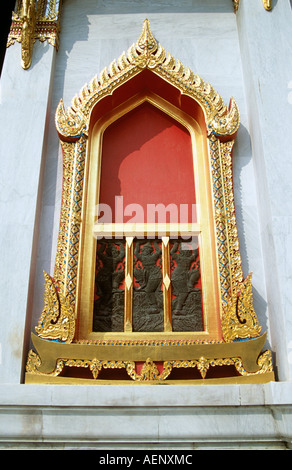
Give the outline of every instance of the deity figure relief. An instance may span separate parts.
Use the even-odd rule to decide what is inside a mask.
[[[133,331],[163,331],[163,309],[162,280],[162,261],[161,259],[162,253],[160,245],[162,243],[157,240],[138,240],[135,242],[134,257],[134,278],[133,309]]]
[[[170,253],[172,271],[171,278],[172,293],[173,297],[172,302],[172,311],[174,331],[187,331],[191,330],[196,331],[202,329],[202,315],[201,288],[199,287],[200,275],[200,267],[199,252],[198,247],[194,249],[190,247],[184,246],[183,242],[178,240],[174,240]]]
[[[162,274],[161,267],[157,265],[157,261],[161,258],[161,249],[156,239],[154,242],[155,252],[151,242],[145,240],[141,242],[137,241],[135,246],[135,250],[134,254],[138,262],[134,269],[134,276],[139,286],[136,290],[145,292],[150,305],[149,313],[158,313],[160,309],[158,304],[157,293],[161,291]]]
[[[125,275],[125,270],[124,263],[125,253],[124,242],[115,241],[103,241],[97,246],[96,257],[95,299],[94,306],[94,311],[95,323],[99,323],[99,328],[103,330],[100,317],[111,317],[110,319],[104,320],[104,323],[108,324],[109,331],[114,331],[111,327],[113,320],[113,316],[118,315],[120,318],[119,323],[122,325],[123,316],[124,292],[122,285]]]

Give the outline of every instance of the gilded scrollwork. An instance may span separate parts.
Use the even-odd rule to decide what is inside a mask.
[[[203,356],[195,360],[190,360],[164,361],[162,365],[162,370],[160,373],[157,366],[151,358],[147,358],[141,368],[140,374],[137,371],[136,365],[134,361],[103,361],[96,358],[91,359],[59,359],[56,363],[55,369],[50,373],[45,374],[39,371],[41,364],[41,359],[32,349],[29,353],[26,368],[27,373],[44,377],[57,377],[62,373],[65,367],[73,368],[87,368],[91,371],[93,379],[98,379],[100,372],[104,369],[124,369],[130,378],[136,382],[164,382],[171,377],[171,372],[175,369],[197,369],[200,374],[202,379],[206,379],[208,371],[212,368],[226,366],[234,366],[239,376],[245,377],[250,376],[260,376],[266,374],[273,374],[273,368],[271,356],[271,352],[267,350],[260,355],[257,361],[259,367],[256,372],[250,372],[244,368],[243,361],[240,357],[220,358],[207,358]]]
[[[197,368],[201,375],[202,379],[205,379],[210,368],[211,367],[234,366],[240,376],[263,375],[261,374],[273,373],[273,368],[270,351],[266,351],[260,355],[257,362],[258,362],[259,369],[255,372],[249,372],[244,368],[242,359],[233,357],[229,358],[220,358],[210,359],[202,356],[198,360],[186,361],[174,361],[169,363],[171,367],[176,368]]]
[[[72,342],[75,330],[75,323],[74,312],[68,303],[67,299],[57,289],[53,279],[46,273],[44,273],[45,281],[44,308],[36,329],[37,334],[42,338],[46,339],[57,340],[68,343]]]
[[[259,325],[257,317],[253,307],[252,284],[251,282],[252,274],[250,273],[243,283],[238,292],[233,294],[229,300],[225,309],[222,321],[222,328],[225,341],[234,341],[235,339],[256,337],[260,335],[261,329]]]
[[[48,374],[43,374],[43,373],[39,371],[40,365],[41,367],[41,359],[38,354],[36,354],[33,350],[29,350],[26,366],[26,372],[30,374],[47,377],[57,377],[62,371],[64,367],[64,361],[61,359],[57,360],[55,368],[53,372]]]
[[[69,303],[74,305],[76,294],[76,283],[78,263],[81,215],[83,191],[83,180],[85,163],[86,143],[86,139],[83,137],[76,143],[61,142],[63,153],[63,187],[59,234],[58,239],[54,273],[54,278],[59,289],[66,298]]]
[[[147,358],[141,369],[140,375],[136,371],[136,367],[134,362],[129,363],[126,370],[129,376],[135,381],[141,382],[142,381],[158,381],[165,380],[171,371],[168,366],[161,374],[156,365],[151,358]]]
[[[242,362],[243,361],[239,359],[235,359],[234,362],[235,367],[242,377],[243,376],[259,375],[262,374],[273,373],[272,355],[270,350],[265,350],[259,357],[257,361],[259,366],[260,367],[258,371],[254,373],[249,372],[244,369]]]
[[[223,336],[225,341],[231,341],[241,338],[249,338],[259,336],[261,329],[258,324],[257,316],[254,310],[253,305],[251,274],[244,280],[242,270],[236,219],[233,189],[232,158],[232,149],[235,141],[221,142],[214,136],[209,137],[210,144],[213,185],[213,190],[217,239],[218,257],[222,304],[223,309],[222,326]]]
[[[31,350],[28,355],[28,358],[26,368],[27,373],[38,375],[42,375],[44,377],[57,377],[63,371],[65,367],[73,368],[87,368],[91,371],[93,379],[97,379],[101,370],[104,369],[125,369],[129,377],[134,381],[140,382],[145,381],[163,381],[168,377],[172,370],[172,364],[164,362],[163,370],[160,374],[157,367],[151,358],[147,358],[141,369],[140,375],[136,370],[136,364],[132,361],[102,361],[95,358],[91,360],[87,359],[59,359],[53,372],[45,374],[39,371],[41,363],[41,359],[35,352]]]
[[[225,143],[220,142],[219,147],[221,167],[222,197],[224,215],[224,219],[222,222],[226,228],[226,245],[228,249],[228,265],[230,272],[230,286],[232,295],[238,291],[238,285],[241,285],[243,279],[243,275],[241,263],[241,257],[240,253],[235,210],[233,187],[232,155],[232,152],[234,141],[230,141]]]

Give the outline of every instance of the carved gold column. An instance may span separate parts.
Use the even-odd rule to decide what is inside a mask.
[[[162,237],[162,252],[163,274],[163,293],[164,315],[164,332],[168,332],[172,331],[171,304],[171,289],[170,270],[170,266],[169,243],[169,237]]]
[[[8,37],[7,48],[16,42],[21,43],[21,64],[24,69],[28,69],[31,65],[33,50],[33,46],[36,40],[43,42],[47,40],[50,44],[58,49],[59,43],[60,21],[60,14],[61,0],[17,0],[15,8],[12,14],[12,22]]]
[[[21,46],[21,63],[23,68],[26,69],[30,68],[31,63],[33,47],[34,40],[35,22],[36,21],[35,14],[35,0],[23,0],[21,19],[22,21]]]
[[[124,332],[132,332],[132,310],[133,288],[133,237],[126,237],[125,252],[126,252],[125,259],[125,309],[124,328]]]

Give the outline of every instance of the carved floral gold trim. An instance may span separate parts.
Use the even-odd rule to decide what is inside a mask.
[[[136,370],[136,365],[134,361],[102,361],[95,358],[91,360],[77,359],[58,359],[55,370],[49,374],[42,374],[39,370],[41,359],[34,351],[30,351],[27,363],[27,374],[36,375],[43,377],[57,377],[66,367],[85,368],[89,368],[92,374],[92,379],[97,379],[100,372],[104,369],[125,369],[127,374],[133,381],[140,382],[162,382],[169,378],[171,372],[175,369],[198,369],[202,379],[206,379],[208,371],[212,368],[226,366],[234,366],[241,377],[250,376],[273,375],[273,369],[270,351],[266,351],[259,356],[258,361],[259,368],[256,372],[250,373],[244,369],[243,362],[240,357],[231,358],[209,359],[202,356],[197,360],[181,361],[183,360],[173,361],[163,361],[162,372],[159,372],[158,368],[154,361],[149,357],[144,363],[139,374]]]
[[[260,334],[261,329],[253,307],[251,274],[244,280],[242,271],[236,222],[232,175],[232,152],[235,136],[240,124],[239,110],[233,97],[227,107],[221,96],[206,82],[166,51],[155,39],[150,29],[149,21],[145,19],[141,35],[137,42],[106,68],[75,96],[65,112],[62,99],[57,108],[55,120],[63,151],[63,190],[60,226],[55,267],[53,278],[46,274],[45,305],[36,330],[40,341],[46,340],[44,345],[37,343],[45,350],[40,363],[38,354],[30,352],[27,367],[27,373],[44,375],[51,374],[58,376],[64,366],[89,367],[95,379],[103,368],[124,367],[132,379],[161,381],[166,379],[173,368],[197,367],[203,379],[211,366],[234,365],[240,376],[273,373],[269,351],[262,354],[251,346],[252,341],[260,340],[263,346],[265,339]],[[82,225],[83,186],[86,156],[88,152],[87,138],[90,126],[91,113],[97,102],[146,69],[147,69],[178,89],[182,95],[187,95],[200,105],[205,117],[213,202],[214,226],[215,230],[222,330],[223,339],[214,338],[217,347],[223,348],[221,353],[211,348],[195,357],[191,351],[194,344],[203,348],[212,345],[212,338],[208,338],[208,342],[189,340],[183,335],[173,338],[166,321],[165,339],[152,338],[148,346],[141,344],[137,338],[131,340],[131,309],[125,313],[125,337],[121,332],[121,338],[103,341],[98,344],[106,349],[99,350],[106,357],[112,344],[125,348],[126,358],[112,361],[101,357],[99,353],[92,358],[93,349],[98,343],[83,343],[82,358],[76,348],[83,338],[74,339],[75,330],[78,313],[76,309],[78,268],[80,260],[80,236]],[[136,348],[154,348],[155,358],[149,355],[139,375],[135,369]],[[56,359],[51,349],[58,343],[72,349],[72,356],[68,357],[63,349]],[[242,356],[238,355],[238,347],[242,353],[255,363],[258,359],[258,367],[251,370],[244,368]],[[175,358],[163,359],[171,337],[174,342]],[[159,373],[155,363],[158,357],[162,357],[164,365],[163,372]],[[44,354],[49,354],[50,369],[44,368]],[[164,268],[164,284],[167,292],[167,264]],[[127,245],[127,254],[131,255],[132,247],[130,241]],[[226,356],[223,351],[229,343],[231,347]],[[131,281],[127,288],[130,303]],[[184,351],[185,359],[180,358],[180,351]],[[127,273],[131,277],[131,270],[128,266]],[[239,340],[247,340],[241,345]]]

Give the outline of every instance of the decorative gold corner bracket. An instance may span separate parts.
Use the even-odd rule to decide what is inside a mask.
[[[47,41],[58,50],[59,44],[60,22],[60,8],[61,0],[18,0],[16,4],[15,10],[12,15],[12,22],[7,43],[7,47],[17,42],[21,43],[21,64],[24,69],[28,69],[31,65],[33,50],[33,46],[36,40],[43,42]]]
[[[44,308],[35,331],[44,339],[57,340],[68,343],[71,343],[74,337],[75,329],[75,324],[74,311],[66,299],[61,292],[58,292],[53,279],[46,273],[44,273],[45,281]]]
[[[272,2],[272,0],[262,0],[263,5],[266,11],[271,11],[273,7]],[[233,0],[234,10],[235,14],[238,11],[240,0]]]

